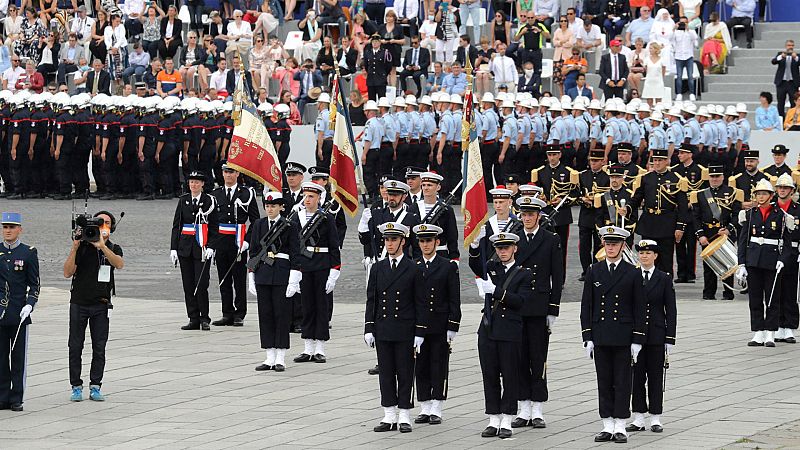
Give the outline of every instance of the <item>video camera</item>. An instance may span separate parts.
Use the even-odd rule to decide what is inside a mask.
[[[75,222],[74,233],[73,232],[74,239],[90,243],[100,241],[102,231],[107,235],[109,230],[100,230],[106,228],[104,219],[100,217],[93,217],[90,215],[84,214],[76,216],[74,222]]]

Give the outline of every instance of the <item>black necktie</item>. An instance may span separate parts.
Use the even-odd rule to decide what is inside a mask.
[[[274,227],[275,223],[273,220],[270,220],[268,223],[268,230],[270,230]]]
[[[609,269],[610,274],[613,276],[615,271],[616,265],[616,263],[611,263]]]
[[[397,260],[392,258],[391,263],[392,270],[395,270],[397,267]]]
[[[528,242],[532,241],[534,234],[535,233],[527,233],[527,236]]]
[[[233,189],[229,187],[225,189],[227,189],[227,198],[229,202],[232,201],[232,195]]]
[[[648,285],[646,284],[648,283],[650,278],[649,273],[649,271],[645,271],[644,281],[644,285]]]
[[[199,200],[196,198],[193,199],[193,204],[194,206],[198,206],[198,204]]]

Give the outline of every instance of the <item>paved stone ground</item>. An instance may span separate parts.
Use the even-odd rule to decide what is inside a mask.
[[[413,434],[376,434],[371,429],[383,415],[379,407],[377,378],[365,372],[375,361],[374,352],[363,344],[363,271],[357,267],[358,247],[352,231],[346,243],[345,269],[338,288],[328,364],[291,364],[284,373],[257,373],[252,369],[265,358],[258,344],[257,307],[253,302],[244,327],[185,332],[178,329],[186,321],[177,272],[167,264],[167,233],[175,202],[94,202],[93,208],[128,212],[114,239],[125,248],[127,268],[118,277],[120,295],[112,319],[105,384],[106,403],[68,402],[67,343],[68,282],[60,278],[60,267],[68,245],[69,203],[47,201],[1,202],[0,209],[13,208],[26,214],[26,240],[41,249],[44,287],[31,331],[25,413],[0,412],[0,448],[60,447],[75,448],[230,448],[260,448],[271,446],[306,448],[464,448],[484,445],[536,448],[593,448],[592,435],[599,430],[594,369],[581,348],[578,318],[580,288],[575,239],[571,243],[568,279],[562,312],[552,337],[548,372],[551,400],[545,407],[548,429],[517,432],[512,440],[482,439],[478,435],[486,424],[475,338],[480,306],[469,276],[463,274],[464,320],[451,358],[450,395],[441,426],[415,426]],[[747,306],[743,301],[699,302],[700,285],[683,285],[678,287],[679,307],[678,341],[668,374],[663,435],[646,432],[631,435],[629,446],[663,449],[800,446],[800,391],[796,379],[797,346],[780,343],[776,349],[748,348]],[[288,361],[302,345],[294,334]],[[218,315],[218,294],[212,291],[212,316]],[[88,372],[89,347],[84,351],[84,372]]]

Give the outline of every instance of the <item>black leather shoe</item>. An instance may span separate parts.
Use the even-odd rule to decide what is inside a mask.
[[[612,441],[613,437],[612,433],[606,432],[605,431],[598,433],[594,438],[594,442],[607,442]]]
[[[301,353],[301,354],[294,358],[293,361],[297,363],[309,362],[312,361],[312,356],[308,354],[304,353]]]
[[[764,343],[764,346],[767,347],[774,348],[775,346],[775,342],[772,341],[768,341]]]
[[[512,430],[510,429],[500,428],[499,432],[498,433],[498,437],[501,439],[506,439],[511,437],[512,435]]]
[[[277,372],[281,372],[285,371],[285,366],[281,364],[276,364],[273,368],[273,370]]]
[[[302,330],[300,326],[295,326],[291,329],[291,333],[298,333],[296,334],[302,333]]]
[[[23,411],[23,405],[20,403],[13,403],[15,404],[11,404],[10,409],[11,411],[15,412],[19,412]]]
[[[651,431],[655,433],[662,433],[663,431],[663,427],[660,425],[652,425],[651,427]]]
[[[181,327],[181,330],[199,330],[201,325],[197,322],[191,322],[191,320],[188,324]]]
[[[414,423],[417,424],[429,423],[430,419],[430,415],[424,414],[420,414],[414,419]]]
[[[7,403],[0,403],[0,410],[6,410],[10,409],[10,405]]]
[[[796,342],[796,338],[794,337],[791,337],[784,339],[784,342],[792,344],[795,344]]]
[[[234,319],[228,317],[224,317],[220,319],[212,322],[212,325],[217,326],[229,326],[233,325],[234,321]]]
[[[429,424],[433,425],[437,425],[442,423],[442,421],[441,417],[435,415],[431,415],[430,417]]]
[[[676,284],[681,284],[690,283],[690,280],[683,278],[677,278],[679,279],[675,279],[674,282]]]
[[[546,424],[543,418],[535,418],[531,420],[531,425],[535,428],[541,429],[546,428]]]
[[[383,422],[380,422],[378,426],[374,427],[373,430],[375,432],[385,432],[397,430],[397,423],[391,424]]]
[[[578,281],[582,282],[585,281],[585,275],[581,274],[579,278],[578,277]]]
[[[747,344],[747,346],[752,347],[758,346],[762,346],[764,345],[763,343],[759,343],[755,341],[749,341]]]
[[[312,356],[312,361],[316,363],[326,363],[326,359],[325,355],[320,354],[316,354]]]
[[[399,426],[399,431],[402,433],[408,433],[412,432],[412,427],[410,424],[404,423],[400,423]]]
[[[786,342],[786,340],[782,338],[774,338],[774,342],[776,343],[781,342]]]
[[[715,300],[717,299],[713,296],[707,296],[705,295],[701,298],[704,300]]]
[[[632,423],[626,426],[625,431],[627,432],[632,432],[645,431],[646,428],[643,426],[638,426]]]
[[[256,372],[257,371],[266,371],[273,370],[274,366],[271,366],[263,363],[255,367]]]
[[[210,331],[210,324],[207,322],[202,322],[200,325],[201,329],[204,331]]]
[[[485,428],[481,434],[481,437],[487,438],[490,437],[496,437],[498,434],[498,429],[494,427],[490,426],[489,426]]]
[[[379,366],[377,365],[374,366],[376,367],[368,369],[368,374],[371,375],[378,375],[379,373]]]
[[[18,193],[15,193],[10,195],[6,198],[9,200],[14,200],[23,199],[24,197],[23,195]]]
[[[623,433],[614,433],[613,437],[613,441],[616,443],[627,443],[628,439],[627,437],[628,436]]]
[[[241,318],[234,318],[233,321],[232,326],[237,327],[242,327],[243,325],[243,319]]]
[[[518,417],[512,421],[511,426],[513,428],[520,428],[525,427],[530,425],[530,421],[531,420]]]

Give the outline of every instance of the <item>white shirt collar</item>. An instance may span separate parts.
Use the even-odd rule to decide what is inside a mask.
[[[429,259],[428,259],[423,256],[423,260],[427,265],[427,263],[431,263],[436,257],[436,254],[435,254]]]
[[[512,259],[512,260],[507,263],[505,263],[503,264],[505,268],[506,272],[512,268],[515,264],[515,260]]]
[[[394,256],[389,255],[390,265],[392,260],[396,261],[396,264],[399,265],[404,255],[402,252],[400,255]]]
[[[612,263],[615,264],[615,269],[619,267],[622,262],[622,258],[620,258],[615,261],[613,261],[613,262],[608,259],[606,259],[607,266],[610,272],[610,267]]]
[[[194,203],[195,199],[198,203],[201,201],[202,193],[201,193],[196,196],[192,196],[192,200]]]

